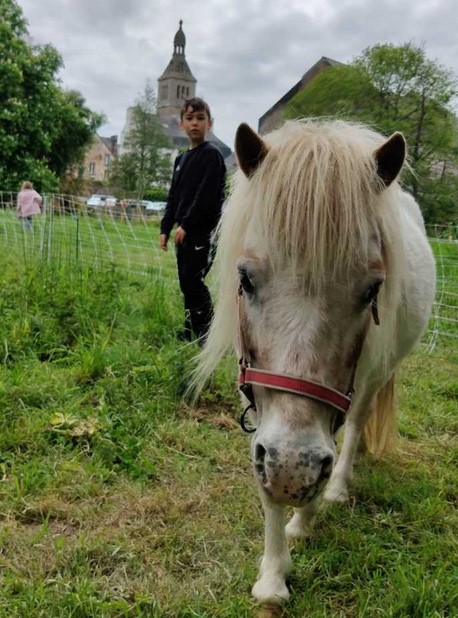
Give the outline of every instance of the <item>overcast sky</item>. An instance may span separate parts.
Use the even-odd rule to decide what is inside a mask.
[[[126,110],[143,90],[147,79],[151,80],[157,90],[157,79],[167,66],[173,51],[173,39],[181,18],[186,38],[186,59],[197,81],[197,93],[209,102],[215,120],[214,133],[232,148],[236,128],[243,120],[257,128],[259,118],[323,55],[342,62],[349,62],[364,49],[378,43],[401,44],[410,41],[424,45],[428,56],[458,74],[458,0],[18,0],[29,25],[29,33],[35,44],[52,43],[62,55],[65,67],[60,74],[64,87],[80,90],[93,111],[104,112],[108,121],[98,132],[103,136],[119,134],[124,125]]]

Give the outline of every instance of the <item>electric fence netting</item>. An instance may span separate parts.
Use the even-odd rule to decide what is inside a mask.
[[[17,251],[19,247],[24,258],[30,261],[45,260],[57,267],[61,264],[103,269],[114,268],[127,274],[157,276],[175,286],[175,267],[172,259],[165,259],[159,248],[158,239],[158,215],[150,213],[139,206],[124,208],[120,205],[88,207],[83,198],[66,195],[44,195],[41,215],[34,218],[31,230],[24,229],[15,212],[17,193],[0,192],[0,236],[4,250]],[[432,315],[423,343],[430,351],[438,345],[454,345],[458,337],[458,224],[427,226],[429,239],[436,258],[437,280],[437,292]]]

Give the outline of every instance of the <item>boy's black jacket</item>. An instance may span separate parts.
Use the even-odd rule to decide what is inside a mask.
[[[226,170],[223,157],[217,147],[209,142],[204,142],[198,146],[179,155],[175,158],[173,176],[164,216],[161,222],[161,233],[169,236],[174,224],[177,223],[189,234],[201,236],[209,236],[219,221],[224,197],[225,175]]]

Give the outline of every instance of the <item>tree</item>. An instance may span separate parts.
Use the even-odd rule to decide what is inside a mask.
[[[171,169],[170,151],[172,147],[171,140],[165,133],[156,112],[156,100],[153,87],[147,82],[144,91],[137,100],[131,114],[131,123],[127,133],[124,145],[127,152],[114,162],[110,179],[112,184],[116,186],[125,193],[135,193],[138,198],[142,199],[146,190],[152,186],[163,187],[168,185],[170,181]]]
[[[287,107],[285,114],[285,118],[332,116],[339,116],[345,118],[367,118],[373,108],[377,93],[375,88],[365,77],[358,68],[350,65],[343,65],[330,67],[315,77],[305,89],[292,98]]]
[[[85,153],[92,142],[97,129],[104,120],[104,116],[93,112],[86,106],[84,98],[77,90],[59,91],[58,104],[55,117],[58,124],[59,130],[52,143],[48,159],[49,166],[60,178],[64,177],[71,167],[76,165],[84,160]]]
[[[407,188],[418,200],[428,221],[458,216],[458,210],[452,190],[458,166],[457,150],[458,136],[456,117],[453,110],[453,100],[457,93],[457,84],[455,76],[436,62],[427,58],[423,48],[408,43],[397,47],[391,44],[379,45],[368,48],[348,66],[330,68],[319,75],[300,93],[293,98],[286,111],[286,117],[335,115],[354,120],[367,122],[383,133],[389,134],[396,130],[403,132],[407,140],[412,173],[407,172],[404,176],[404,182]]]
[[[28,179],[35,183],[41,191],[55,191],[70,166],[81,160],[95,130],[101,124],[103,117],[87,108],[81,95],[75,92],[63,92],[56,75],[62,64],[62,58],[51,45],[35,46],[29,44],[27,26],[21,10],[15,0],[0,0],[0,56],[2,60],[0,64],[0,151],[2,155],[0,165],[0,188],[16,190],[23,180]]]

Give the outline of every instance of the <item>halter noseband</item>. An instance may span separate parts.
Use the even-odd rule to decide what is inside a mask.
[[[357,367],[358,360],[357,358],[352,369],[350,384],[348,390],[344,393],[322,383],[292,376],[287,374],[281,374],[251,367],[247,357],[247,347],[245,343],[245,334],[242,327],[241,302],[243,295],[243,290],[240,285],[237,297],[239,315],[238,324],[238,331],[239,347],[241,355],[239,362],[239,388],[251,404],[245,409],[240,419],[240,424],[243,430],[248,433],[256,432],[256,428],[247,427],[245,420],[247,414],[250,409],[256,410],[256,406],[253,388],[254,385],[294,394],[325,403],[337,410],[338,415],[334,424],[333,433],[343,424],[346,414],[351,406],[354,390],[353,386]],[[371,311],[373,319],[376,325],[380,324],[376,296],[371,303]]]

